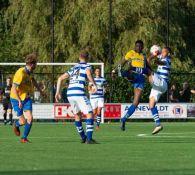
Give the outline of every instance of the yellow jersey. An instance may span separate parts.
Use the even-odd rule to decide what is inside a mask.
[[[17,91],[19,96],[21,100],[25,100],[25,98],[34,92],[34,88],[32,87],[34,87],[32,81],[32,77],[28,72],[27,68],[25,67],[21,67],[23,68],[18,69],[15,74],[13,80],[13,84],[17,85]],[[13,89],[11,89],[10,97],[14,99],[18,99],[17,98],[15,93],[13,93]]]
[[[143,68],[145,67],[145,61],[146,61],[145,57],[143,53],[138,53],[133,50],[130,50],[125,56],[125,60],[130,61],[131,61],[131,65],[132,67]]]

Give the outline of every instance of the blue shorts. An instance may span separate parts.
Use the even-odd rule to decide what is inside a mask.
[[[11,98],[10,101],[11,99],[11,103],[15,112],[16,112],[18,117],[23,115],[23,111],[28,111],[26,110],[32,111],[32,102],[31,98],[26,98],[26,99],[22,101],[22,108],[19,108],[18,104],[18,100],[14,99]]]
[[[143,91],[145,84],[145,76],[143,74],[139,74],[134,72],[127,71],[123,71],[122,74],[123,77],[127,78],[129,82],[131,82],[134,88],[142,89]]]
[[[143,90],[145,85],[145,78],[143,74],[134,74],[134,80],[132,81],[134,89],[135,88],[137,88]]]

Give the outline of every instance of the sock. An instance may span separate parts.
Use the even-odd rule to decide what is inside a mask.
[[[3,115],[4,119],[4,123],[6,123],[7,119],[7,114],[6,111]]]
[[[157,107],[153,107],[152,109],[151,107],[151,112],[153,116],[156,126],[159,126],[160,124],[160,120],[158,112]]]
[[[82,126],[82,122],[80,121],[75,121],[75,125],[78,132],[83,140],[87,138],[86,137],[84,130]]]
[[[102,114],[96,116],[96,125],[99,126],[100,126],[101,120],[101,115]]]
[[[94,125],[94,120],[92,119],[86,119],[86,128],[87,140],[92,140],[92,137]]]
[[[15,123],[16,127],[18,127],[22,126],[22,125],[18,119]]]
[[[9,115],[9,121],[12,123],[13,114],[11,112]]]
[[[29,134],[31,129],[32,123],[29,123],[27,121],[24,127],[24,132],[22,138],[25,139],[27,138]]]
[[[124,122],[135,112],[136,106],[132,104],[128,109],[127,113],[125,115],[121,120],[123,121],[121,122]]]

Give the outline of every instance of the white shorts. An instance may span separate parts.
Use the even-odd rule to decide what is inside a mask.
[[[92,107],[93,110],[99,107],[99,108],[103,108],[104,106],[104,99],[102,98],[92,98],[94,99],[90,99],[90,100]]]
[[[167,91],[167,82],[157,74],[154,74],[152,78],[153,78],[152,88],[150,94],[149,98],[154,97],[156,102],[158,102],[159,99],[161,95]]]
[[[86,96],[71,96],[73,97],[68,97],[68,100],[73,110],[73,113],[76,114],[80,112],[81,112],[86,115],[87,114],[92,113],[92,109],[91,104],[89,100]]]

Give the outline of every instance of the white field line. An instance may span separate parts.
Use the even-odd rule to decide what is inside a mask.
[[[153,138],[157,137],[162,138],[195,138],[195,134],[194,136],[186,135],[187,134],[191,134],[195,133],[195,132],[186,132],[184,133],[161,133],[158,135],[144,134],[140,134],[136,135],[139,137],[148,138]]]

